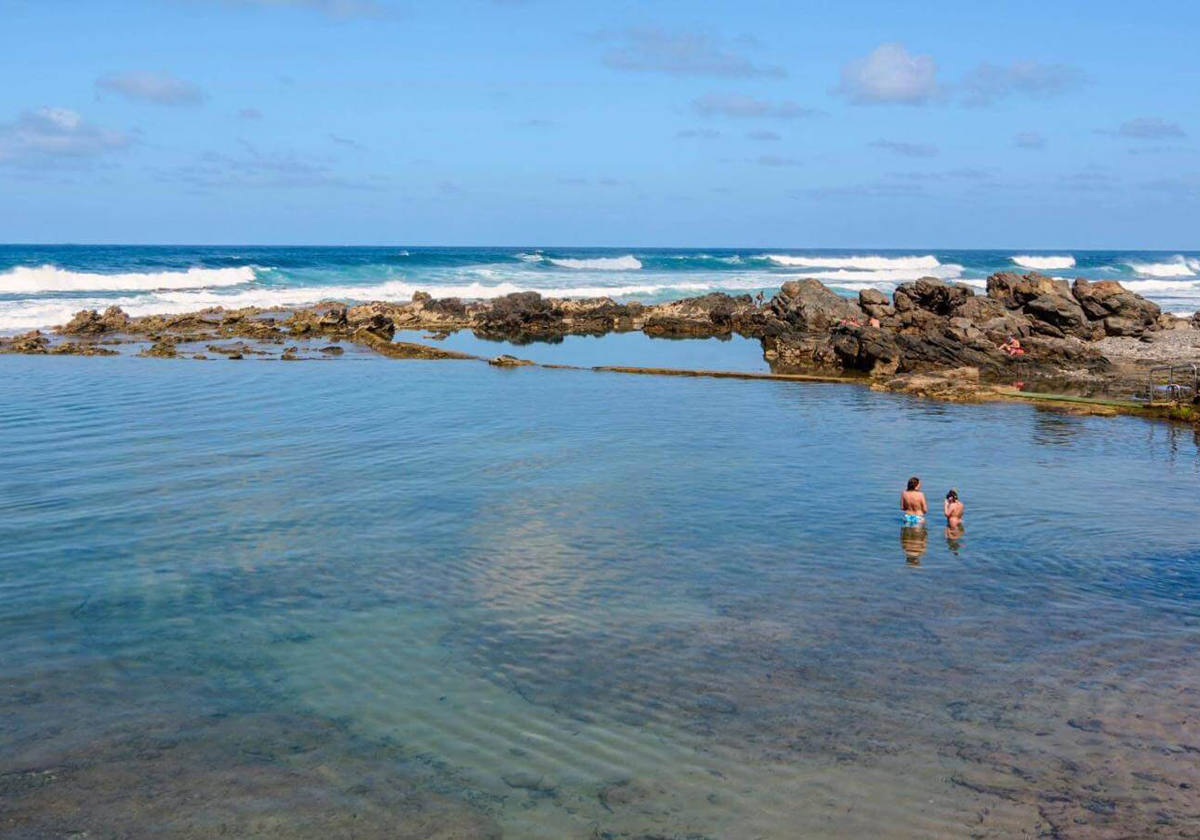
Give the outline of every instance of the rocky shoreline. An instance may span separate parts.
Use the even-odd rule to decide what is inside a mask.
[[[184,314],[131,317],[118,308],[79,311],[71,321],[47,333],[36,331],[0,340],[0,353],[114,355],[122,345],[139,347],[141,356],[234,359],[253,357],[292,360],[340,357],[346,346],[394,358],[457,359],[473,357],[427,344],[394,341],[397,330],[423,330],[432,342],[464,329],[481,338],[520,344],[561,341],[565,336],[639,332],[651,337],[698,338],[741,336],[760,341],[773,373],[858,378],[881,390],[905,391],[952,399],[978,399],[996,395],[994,385],[1125,397],[1141,386],[1151,365],[1200,361],[1200,322],[1163,314],[1157,305],[1114,282],[1067,281],[1034,273],[1002,273],[989,276],[985,295],[965,285],[927,278],[901,284],[890,298],[877,290],[863,290],[857,300],[841,296],[814,279],[788,281],[770,300],[716,293],[658,304],[620,303],[609,298],[553,299],[529,291],[483,301],[436,298],[420,291],[405,303],[379,301],[353,306],[336,301],[292,309],[209,309]],[[1022,343],[1023,355],[1011,356],[1000,347],[1012,335]],[[522,360],[502,357],[492,362],[509,366]]]

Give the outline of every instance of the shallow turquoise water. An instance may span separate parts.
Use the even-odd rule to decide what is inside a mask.
[[[366,361],[294,364],[6,357],[0,379],[0,793],[0,827],[21,838],[87,830],[94,836],[214,836],[220,823],[238,836],[772,837],[1001,837],[1123,829],[1128,836],[1178,836],[1199,806],[1194,749],[1200,749],[1194,651],[1200,628],[1200,532],[1196,531],[1200,450],[1191,431],[1124,418],[1076,418],[1013,405],[948,406],[841,386],[655,378],[458,363]],[[952,485],[967,503],[967,535],[949,541],[935,521],[923,538],[900,533],[895,497],[910,473],[923,476],[933,504]]]

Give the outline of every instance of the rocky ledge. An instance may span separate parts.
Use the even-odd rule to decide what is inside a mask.
[[[1066,281],[1037,274],[998,273],[988,278],[985,295],[968,286],[927,278],[901,284],[890,298],[877,290],[863,290],[856,300],[841,296],[814,279],[789,280],[770,301],[717,293],[652,305],[601,298],[576,300],[546,298],[534,292],[517,293],[486,301],[440,300],[420,291],[408,302],[376,302],[352,306],[334,300],[310,307],[279,310],[213,308],[193,313],[132,318],[117,308],[83,311],[48,335],[38,332],[0,340],[0,352],[108,354],[114,345],[140,343],[142,355],[244,358],[255,354],[287,359],[304,358],[296,342],[327,344],[314,357],[338,356],[341,341],[394,358],[462,358],[462,354],[393,341],[397,330],[425,330],[435,339],[463,329],[480,337],[521,343],[561,340],[564,336],[639,331],[654,337],[702,338],[738,335],[762,341],[764,356],[776,372],[811,372],[869,377],[881,387],[909,388],[913,376],[969,368],[977,370],[982,383],[1047,380],[1103,383],[1130,376],[1138,358],[1127,351],[1130,342],[1153,343],[1168,330],[1200,331],[1186,320],[1163,314],[1157,305],[1113,282]],[[1013,357],[1000,347],[1010,336],[1020,340],[1024,353]],[[233,353],[210,343],[237,338]],[[1104,351],[1117,345],[1125,349],[1119,354]]]

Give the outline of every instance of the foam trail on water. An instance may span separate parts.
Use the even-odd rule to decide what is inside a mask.
[[[256,277],[254,268],[250,266],[214,269],[191,268],[184,271],[164,272],[104,274],[71,271],[52,265],[35,266],[19,266],[0,274],[0,294],[31,294],[45,292],[99,291],[122,291],[219,287],[240,285],[254,281]]]
[[[1036,270],[1060,270],[1076,267],[1075,257],[1070,255],[1055,256],[1017,255],[1011,258],[1012,262],[1019,266]]]
[[[1166,293],[1193,293],[1200,292],[1200,278],[1195,281],[1162,279],[1154,279],[1152,280],[1126,280],[1121,284],[1129,290],[1145,296]]]
[[[579,270],[601,270],[624,271],[641,269],[643,264],[633,254],[620,257],[612,258],[578,259],[562,258],[551,258],[547,260],[552,264],[560,267]]]
[[[1168,261],[1159,263],[1146,263],[1132,262],[1126,263],[1137,275],[1148,277],[1185,277],[1194,276],[1200,272],[1200,259],[1188,258],[1178,255]]]
[[[799,256],[772,254],[767,254],[760,257],[776,264],[787,267],[803,267],[873,271],[924,271],[937,268],[942,265],[937,258],[931,255],[899,257],[863,256],[840,257],[834,256]]]
[[[959,279],[964,266],[954,264],[940,264],[936,267],[916,271],[904,269],[898,269],[867,271],[839,269],[831,271],[811,271],[795,276],[821,280],[835,286],[872,287],[886,287],[925,276],[949,280]]]

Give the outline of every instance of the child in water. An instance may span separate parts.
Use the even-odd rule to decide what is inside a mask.
[[[943,509],[946,520],[945,536],[949,547],[956,553],[960,547],[960,541],[964,533],[963,521],[964,505],[954,488],[946,494]]]
[[[946,495],[943,508],[947,523],[947,528],[961,528],[964,510],[964,506],[957,493],[956,489],[951,489]]]

